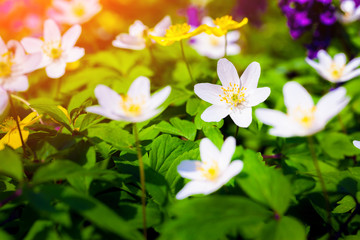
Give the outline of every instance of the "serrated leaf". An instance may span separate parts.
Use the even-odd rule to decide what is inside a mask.
[[[170,119],[170,123],[163,121],[156,125],[156,129],[162,132],[182,136],[192,141],[194,140],[196,135],[196,130],[197,132],[195,125],[191,122],[187,120],[183,120],[176,117]]]
[[[72,128],[69,124],[69,120],[65,114],[55,105],[41,104],[37,104],[35,105],[31,105],[31,107],[32,107],[41,113],[45,113],[47,114],[70,131],[71,132],[72,132]]]
[[[292,193],[290,184],[286,177],[276,170],[265,165],[261,157],[254,152],[247,149],[244,154],[244,168],[237,179],[239,184],[242,188],[250,197],[259,202],[263,204],[268,206],[279,214],[283,215],[289,206]]]
[[[344,213],[348,212],[356,207],[356,202],[352,196],[348,195],[337,202],[339,205],[335,207],[335,209],[331,212],[336,213]]]

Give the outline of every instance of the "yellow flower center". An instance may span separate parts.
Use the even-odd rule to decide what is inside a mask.
[[[212,22],[216,25],[223,29],[227,29],[229,25],[237,24],[235,23],[237,22],[232,19],[232,16],[226,15],[225,16],[218,18],[217,18]]]
[[[212,181],[218,178],[220,170],[218,164],[214,159],[213,161],[207,162],[203,163],[205,162],[200,163],[198,167],[197,166],[197,170],[201,172],[202,176],[206,178],[208,180]]]
[[[225,87],[221,87],[222,91],[223,89],[223,94],[218,96],[220,97],[220,101],[227,103],[229,105],[230,105],[231,110],[233,110],[233,108],[238,106],[246,100],[245,98],[245,94],[246,88],[242,87],[240,88],[238,84],[234,84],[230,83],[230,86],[226,88]]]
[[[190,31],[191,27],[191,26],[186,23],[182,23],[184,24],[178,24],[170,26],[169,29],[166,30],[166,32],[165,36],[168,37],[176,37],[181,36],[186,34]]]
[[[219,46],[220,45],[220,41],[219,38],[211,35],[209,36],[210,38],[210,44],[215,47],[215,46]]]
[[[17,125],[15,120],[11,117],[7,118],[6,118],[0,126],[0,130],[3,132],[9,132],[17,128]]]
[[[340,65],[340,66],[338,65],[334,62],[333,61],[330,67],[330,72],[331,76],[335,79],[339,79],[343,74],[343,73],[345,66],[346,65]]]
[[[292,116],[294,120],[298,122],[300,125],[306,128],[310,128],[314,122],[315,116],[316,107],[314,106],[310,109],[304,109],[299,106],[299,107],[296,108],[294,112],[291,113]]]
[[[80,17],[84,16],[86,12],[85,10],[85,6],[79,3],[80,4],[78,4],[74,6],[73,5],[72,11],[75,16]]]
[[[51,41],[53,42],[48,42],[44,44],[42,48],[44,53],[49,57],[53,59],[57,59],[61,57],[63,50],[61,48],[61,42],[59,41]]]
[[[13,64],[10,58],[10,53],[8,52],[4,54],[3,55],[0,59],[0,77],[6,77],[10,75],[11,75],[12,70],[12,66]]]
[[[145,104],[144,98],[140,97],[136,98],[132,98],[126,95],[124,97],[123,95],[122,101],[120,105],[124,112],[127,116],[140,116],[143,110],[142,106]]]

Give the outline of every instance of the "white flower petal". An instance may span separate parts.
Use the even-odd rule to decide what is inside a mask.
[[[243,168],[243,162],[240,160],[233,160],[227,168],[221,175],[217,181],[220,186],[222,186],[228,182],[229,182],[229,180],[235,176],[240,173]]]
[[[349,97],[346,97],[346,89],[342,87],[330,92],[321,98],[317,104],[316,108],[315,117],[316,120],[320,125],[325,126],[327,122],[337,114],[347,105],[349,101]]]
[[[230,136],[224,142],[221,149],[220,157],[218,160],[220,171],[224,171],[227,167],[228,168],[232,157],[235,151],[236,146],[236,142],[235,138]]]
[[[62,37],[62,44],[61,42],[62,47],[64,50],[71,49],[75,44],[80,36],[82,30],[80,25],[75,25],[70,28],[70,29],[66,31]]]
[[[6,109],[8,105],[8,103],[9,97],[7,92],[2,88],[0,88],[0,115],[2,115]]]
[[[225,105],[225,103],[221,101],[221,95],[225,94],[220,85],[218,85],[207,83],[199,83],[194,86],[194,91],[197,96],[203,100],[212,104],[221,105]]]
[[[84,56],[85,55],[85,51],[84,48],[74,47],[70,49],[66,52],[66,62],[74,62],[78,60]]]
[[[147,77],[141,76],[137,78],[136,78],[131,85],[127,93],[128,96],[132,98],[135,98],[139,96],[144,97],[144,99],[146,102],[149,98],[150,100],[150,81]]]
[[[177,170],[180,175],[184,178],[190,179],[193,180],[203,180],[204,178],[202,175],[202,174],[198,169],[201,164],[201,161],[193,160],[184,160],[178,165]]]
[[[238,31],[231,31],[227,33],[227,36],[228,44],[239,40],[240,36],[240,32]]]
[[[206,181],[192,181],[188,183],[187,183],[181,191],[177,193],[176,198],[176,199],[180,200],[192,195],[197,194],[204,194],[206,195],[211,193],[217,190],[222,186],[220,184],[219,186],[216,182]]]
[[[224,58],[223,58],[219,60],[217,66],[217,73],[221,82],[224,87],[226,87],[230,86],[230,82],[232,84],[238,84],[240,83],[238,74],[236,69],[232,63],[226,59]]]
[[[108,118],[114,120],[123,120],[119,116],[111,112],[109,109],[101,107],[102,106],[89,106],[91,107],[87,107],[86,110],[88,112],[100,115]]]
[[[237,126],[245,128],[249,126],[251,124],[252,120],[252,109],[250,106],[249,108],[239,109],[235,108],[230,114],[230,116],[234,122]]]
[[[26,55],[24,49],[21,44],[17,41],[13,40],[10,40],[7,44],[8,49],[12,49],[13,53],[14,51],[13,61],[17,63],[21,63],[25,57]]]
[[[317,71],[319,71],[321,67],[322,66],[318,65],[320,64],[308,58],[306,58],[305,61],[312,67]]]
[[[51,78],[59,78],[63,76],[65,74],[66,62],[61,60],[60,60],[53,62],[48,65],[45,70],[46,70],[47,76]]]
[[[241,86],[247,88],[249,91],[249,89],[253,89],[257,87],[260,74],[261,70],[260,65],[258,62],[252,62],[245,70],[241,77],[240,78]]]
[[[39,51],[38,53],[36,53],[28,55],[25,56],[21,64],[21,69],[16,73],[19,74],[26,74],[31,72],[39,68],[39,65],[42,59],[42,55]]]
[[[103,85],[99,84],[101,85],[97,85],[94,91],[99,104],[104,108],[111,109],[113,108],[110,106],[115,106],[119,105],[122,101],[121,96],[113,90],[107,86]]]
[[[116,40],[113,41],[112,44],[115,47],[127,49],[137,50],[141,50],[145,48],[146,46],[145,40],[142,38],[131,36],[127,34],[121,34],[117,36]]]
[[[295,131],[297,131],[298,127],[294,122],[290,120],[288,116],[282,112],[276,110],[268,109],[256,109],[255,114],[258,119],[262,122],[267,125],[273,126],[274,128],[270,130],[270,134],[273,135],[277,136],[288,137],[293,136]]]
[[[352,71],[359,66],[360,66],[360,58],[355,58],[353,59],[346,65],[343,73],[344,73],[344,75]]]
[[[34,38],[30,37],[26,37],[21,40],[21,43],[25,49],[27,53],[33,53],[42,52],[42,47],[44,43],[39,39]]]
[[[60,41],[61,41],[61,34],[59,28],[55,22],[51,19],[49,19],[45,21],[44,26],[44,38],[45,42]]]
[[[229,115],[231,111],[228,107],[225,106],[213,105],[204,110],[204,111],[201,116],[201,119],[206,122],[218,122],[222,119]]]
[[[165,102],[165,101],[168,97],[169,96],[171,91],[171,87],[169,86],[166,87],[152,95],[150,98],[149,105],[148,107],[152,109],[154,109],[158,108],[161,104]]]
[[[346,63],[346,55],[343,53],[339,53],[334,56],[334,61],[337,66],[344,66]]]
[[[7,52],[8,50],[6,45],[2,38],[0,36],[0,55],[1,55]]]
[[[317,55],[317,57],[319,60],[319,64],[325,67],[325,68],[329,68],[330,67],[332,63],[332,59],[329,55],[325,50],[320,50]]]
[[[339,79],[339,82],[344,82],[352,79],[360,75],[360,69],[357,69],[343,76]]]
[[[353,144],[356,148],[360,149],[360,141],[355,140],[354,139]]]
[[[164,36],[166,32],[166,30],[170,27],[171,23],[171,19],[170,16],[165,16],[154,28],[154,29],[151,33],[151,35],[156,36]]]
[[[26,76],[22,75],[18,76],[14,76],[6,78],[2,86],[5,90],[13,92],[18,92],[25,91],[28,89],[29,85],[28,79]]]
[[[220,157],[220,152],[218,148],[207,138],[205,138],[201,140],[200,145],[200,153],[201,161],[204,162],[211,162],[215,160],[216,162]]]
[[[355,2],[351,0],[344,0],[346,1],[342,1],[340,5],[341,10],[346,13],[347,12],[349,13],[354,11],[355,7]]]
[[[147,29],[147,26],[143,24],[140,20],[136,20],[129,28],[129,34],[132,36],[142,36],[144,30]]]
[[[263,102],[269,97],[270,93],[270,88],[266,87],[262,87],[264,88],[257,88],[253,89],[248,92],[248,96],[246,99],[248,108],[249,107],[255,106]]]
[[[313,107],[314,105],[313,101],[310,95],[303,86],[302,87],[299,83],[292,81],[294,82],[289,82],[284,85],[283,89],[284,101],[286,106],[288,110],[288,112],[290,112],[300,106],[301,106],[305,109],[309,109]]]

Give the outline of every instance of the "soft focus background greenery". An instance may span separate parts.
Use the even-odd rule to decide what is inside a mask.
[[[359,215],[360,185],[359,150],[352,145],[352,140],[360,138],[360,79],[356,78],[344,84],[351,99],[349,105],[327,125],[325,130],[315,135],[315,148],[330,199],[331,223],[327,223],[325,203],[309,150],[307,138],[277,138],[268,134],[268,128],[255,118],[249,128],[238,130],[236,154],[232,158],[244,160],[244,170],[218,191],[208,196],[197,196],[179,201],[174,198],[186,181],[177,173],[176,167],[184,159],[199,159],[199,140],[208,136],[219,148],[227,136],[235,136],[236,127],[229,117],[218,123],[206,123],[199,117],[208,104],[195,95],[178,43],[168,47],[155,45],[153,49],[156,61],[152,60],[148,50],[134,51],[115,48],[110,43],[118,33],[126,31],[137,18],[152,27],[165,15],[170,15],[175,23],[186,22],[184,12],[190,2],[157,0],[145,1],[102,1],[104,10],[83,26],[83,32],[77,45],[86,48],[86,56],[78,63],[70,66],[61,81],[61,89],[58,95],[58,80],[48,79],[42,69],[29,75],[30,87],[28,91],[20,94],[36,109],[44,114],[45,125],[37,124],[30,127],[31,134],[27,143],[35,154],[23,157],[22,149],[13,150],[8,148],[0,152],[0,239],[50,239],[141,239],[142,222],[139,177],[134,135],[130,123],[113,121],[85,112],[85,107],[97,104],[93,89],[99,84],[105,84],[120,93],[125,93],[133,80],[139,76],[150,77],[153,92],[167,85],[172,87],[166,110],[156,118],[140,124],[141,148],[146,166],[147,212],[149,239],[272,239],[276,240],[299,239],[360,239],[360,219]],[[291,39],[286,21],[275,1],[267,1],[267,9],[260,16],[260,23],[255,24],[251,22],[241,29],[241,54],[228,57],[240,74],[251,62],[256,61],[262,66],[259,87],[271,87],[271,95],[265,102],[257,106],[285,111],[282,93],[283,85],[289,81],[298,81],[310,92],[316,101],[333,87],[331,83],[322,79],[305,61],[306,51],[303,45],[307,36],[297,41]],[[195,78],[197,82],[217,82],[216,61],[199,55],[186,43],[185,51]],[[208,15],[214,18],[233,13],[236,1],[211,1],[207,7]],[[360,45],[359,22],[343,28],[356,47]],[[329,49],[331,54],[345,51],[342,43],[335,39]],[[31,111],[17,102],[18,111],[23,118]],[[25,32],[10,32],[4,39],[21,38]],[[58,105],[65,107],[70,118],[56,107]]]

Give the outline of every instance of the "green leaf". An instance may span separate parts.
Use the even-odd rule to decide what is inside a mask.
[[[65,204],[103,230],[112,232],[123,238],[128,239],[132,239],[136,240],[142,238],[142,235],[137,230],[135,226],[127,222],[116,214],[112,210],[102,203],[96,199],[78,192],[70,187],[66,187],[58,185],[43,185],[39,190],[47,195],[60,201]]]
[[[291,240],[305,240],[306,238],[305,228],[300,222],[295,219],[290,217],[285,216],[280,219],[281,220],[275,221],[277,220],[272,220],[266,224],[261,233],[261,235],[260,239],[263,240],[288,240],[290,236]]]
[[[49,233],[53,230],[54,232],[54,225],[51,221],[47,220],[37,220],[32,226],[27,234],[24,239],[24,240],[28,240],[47,239],[45,238],[52,239],[59,239],[58,235],[53,233]]]
[[[14,237],[6,232],[4,230],[0,229],[0,239],[3,240],[14,240]]]
[[[46,113],[55,120],[66,128],[71,132],[72,132],[72,128],[69,124],[69,120],[65,114],[55,105],[43,104],[38,104],[34,105],[31,105],[31,108],[32,107],[41,113]]]
[[[110,144],[116,148],[120,150],[125,150],[135,152],[135,151],[132,146],[134,145],[135,141],[134,136],[127,131],[123,129],[122,128],[122,123],[120,123],[116,121],[113,121],[109,123],[102,123],[92,126],[87,129],[88,133],[87,133],[89,137],[94,138],[98,138]]]
[[[259,202],[263,204],[268,206],[279,214],[281,215],[285,213],[289,205],[292,194],[290,183],[284,175],[282,175],[280,171],[266,166],[262,160],[262,157],[258,155],[254,152],[247,149],[244,154],[244,170],[240,174],[238,179],[237,177],[238,182],[242,188],[250,197]]]
[[[335,207],[335,209],[331,212],[336,213],[344,213],[348,212],[356,207],[356,202],[352,196],[348,195],[347,195],[339,201],[337,202],[339,205]]]
[[[20,182],[23,178],[23,165],[21,159],[21,157],[15,152],[9,148],[5,148],[5,149],[0,151],[0,173],[14,178]]]
[[[204,135],[208,138],[209,138],[220,150],[224,142],[224,137],[219,128],[215,126],[204,125],[203,129]]]
[[[346,156],[352,156],[358,154],[357,150],[353,145],[351,139],[350,141],[350,137],[342,133],[332,132],[328,133],[325,133],[321,135],[320,145],[329,156],[336,159],[342,159]]]
[[[241,233],[247,228],[260,224],[267,219],[272,216],[271,212],[267,210],[262,206],[244,197],[232,196],[213,196],[209,197],[187,199],[176,202],[171,208],[171,212],[174,216],[165,223],[162,229],[162,235],[160,236],[160,240],[164,239],[181,240],[186,239],[198,240],[208,239],[206,240],[217,239],[227,239],[226,235],[230,233],[234,230]]]
[[[187,120],[182,120],[176,117],[170,119],[170,123],[169,123],[165,121],[161,121],[158,125],[157,123],[156,129],[162,132],[182,136],[192,141],[195,139],[196,135],[196,130],[197,132],[195,125],[191,122]]]

